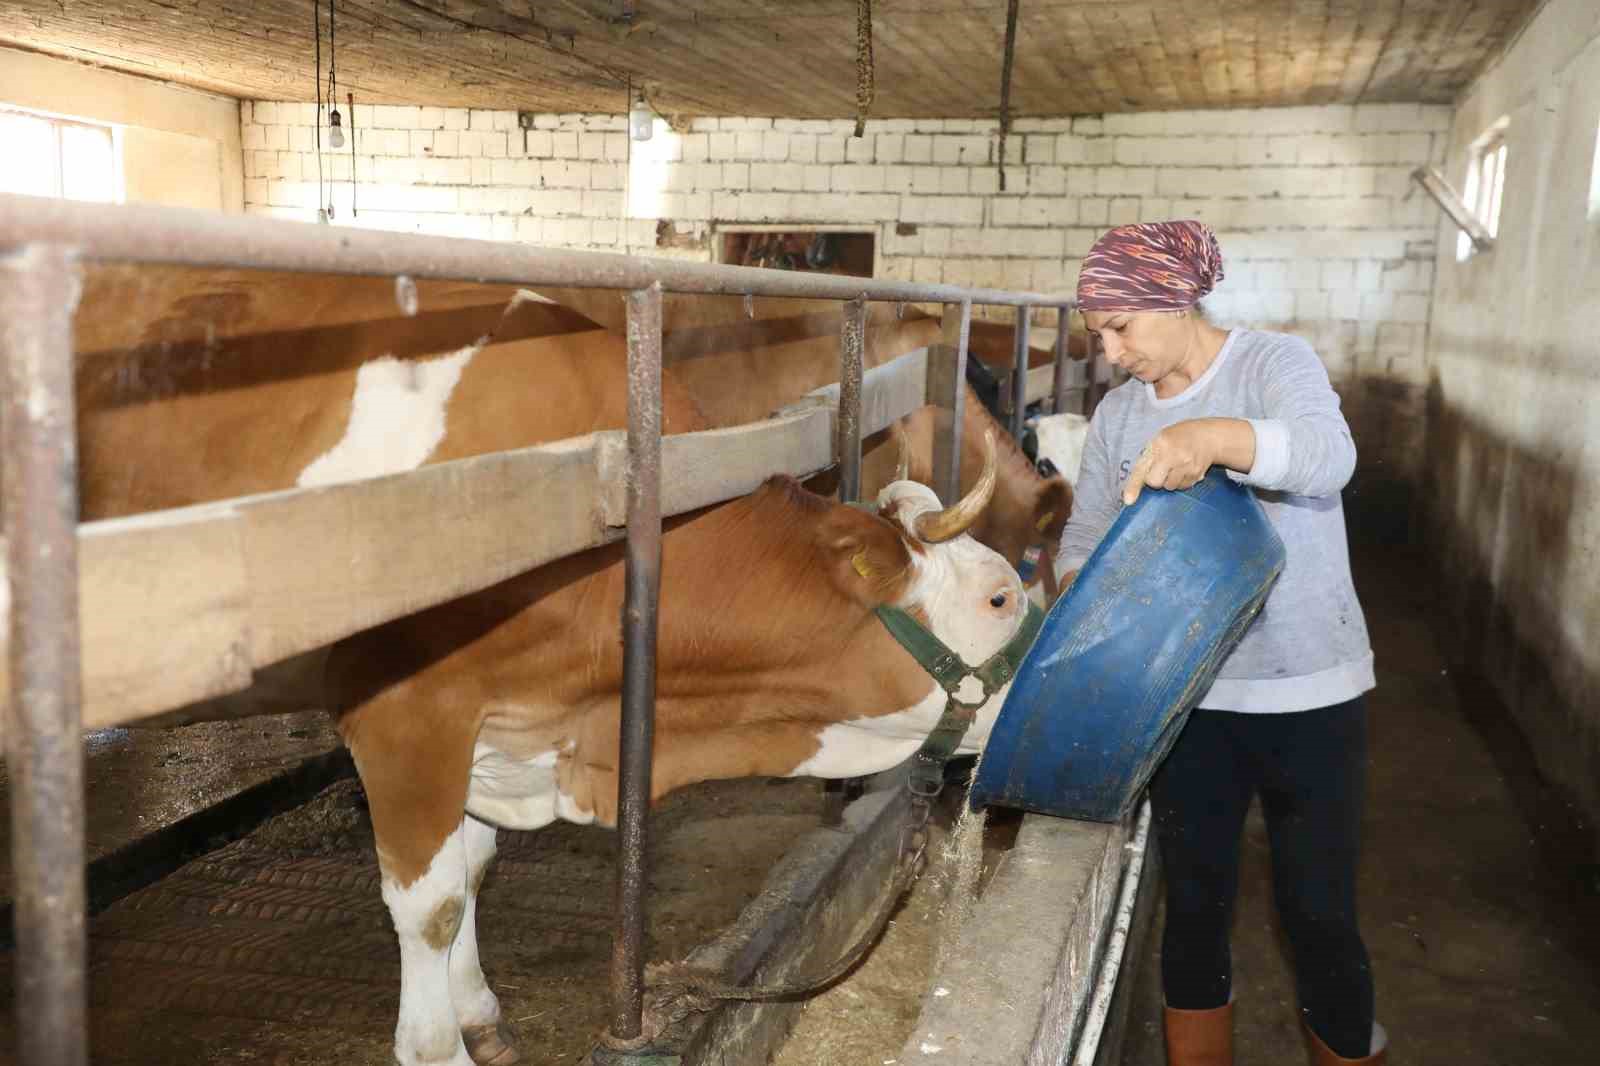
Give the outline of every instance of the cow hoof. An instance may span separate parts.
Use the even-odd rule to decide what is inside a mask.
[[[503,1023],[469,1027],[463,1031],[463,1038],[467,1051],[477,1066],[509,1066],[520,1061],[520,1056],[515,1047],[514,1033]]]

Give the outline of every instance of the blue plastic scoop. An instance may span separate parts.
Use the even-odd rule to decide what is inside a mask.
[[[1266,598],[1285,561],[1284,547],[1252,493],[1215,467],[1198,484],[1185,491],[1146,491],[1120,514],[1067,593],[1053,606],[1009,691],[987,743],[969,798],[974,808],[995,804],[1084,820],[1118,821],[1127,813]]]

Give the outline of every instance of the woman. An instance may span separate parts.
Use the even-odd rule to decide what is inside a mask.
[[[1287,549],[1287,564],[1264,608],[1196,709],[1150,787],[1168,888],[1162,963],[1168,1062],[1174,1066],[1218,1066],[1232,1062],[1232,1000],[1229,943],[1242,825],[1253,794],[1260,794],[1269,833],[1277,908],[1293,952],[1302,1018],[1313,1064],[1383,1062],[1386,1037],[1373,1018],[1373,981],[1356,918],[1356,867],[1366,748],[1363,694],[1374,686],[1373,657],[1350,574],[1340,492],[1354,470],[1355,446],[1323,366],[1309,344],[1289,335],[1244,329],[1222,330],[1205,322],[1195,305],[1224,275],[1215,235],[1202,222],[1182,221],[1121,226],[1103,235],[1084,260],[1077,292],[1086,326],[1102,338],[1107,359],[1134,379],[1109,392],[1093,414],[1071,516],[1056,567],[1070,582],[1124,505],[1146,489],[1187,489],[1217,464],[1254,490]]]

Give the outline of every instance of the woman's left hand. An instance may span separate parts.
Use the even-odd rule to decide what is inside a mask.
[[[1217,460],[1217,432],[1214,419],[1199,419],[1177,423],[1164,429],[1148,443],[1131,470],[1125,482],[1122,497],[1124,505],[1132,505],[1144,487],[1172,490],[1186,489],[1197,483]]]

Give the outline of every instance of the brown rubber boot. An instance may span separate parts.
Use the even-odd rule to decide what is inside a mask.
[[[1383,1066],[1387,1061],[1387,1036],[1382,1026],[1374,1022],[1371,1052],[1365,1057],[1354,1059],[1340,1057],[1331,1049],[1307,1026],[1302,1023],[1302,1029],[1306,1042],[1311,1066]]]
[[[1233,1005],[1232,1001],[1220,1007],[1206,1010],[1185,1010],[1165,1007],[1165,1028],[1168,1066],[1233,1066]]]

